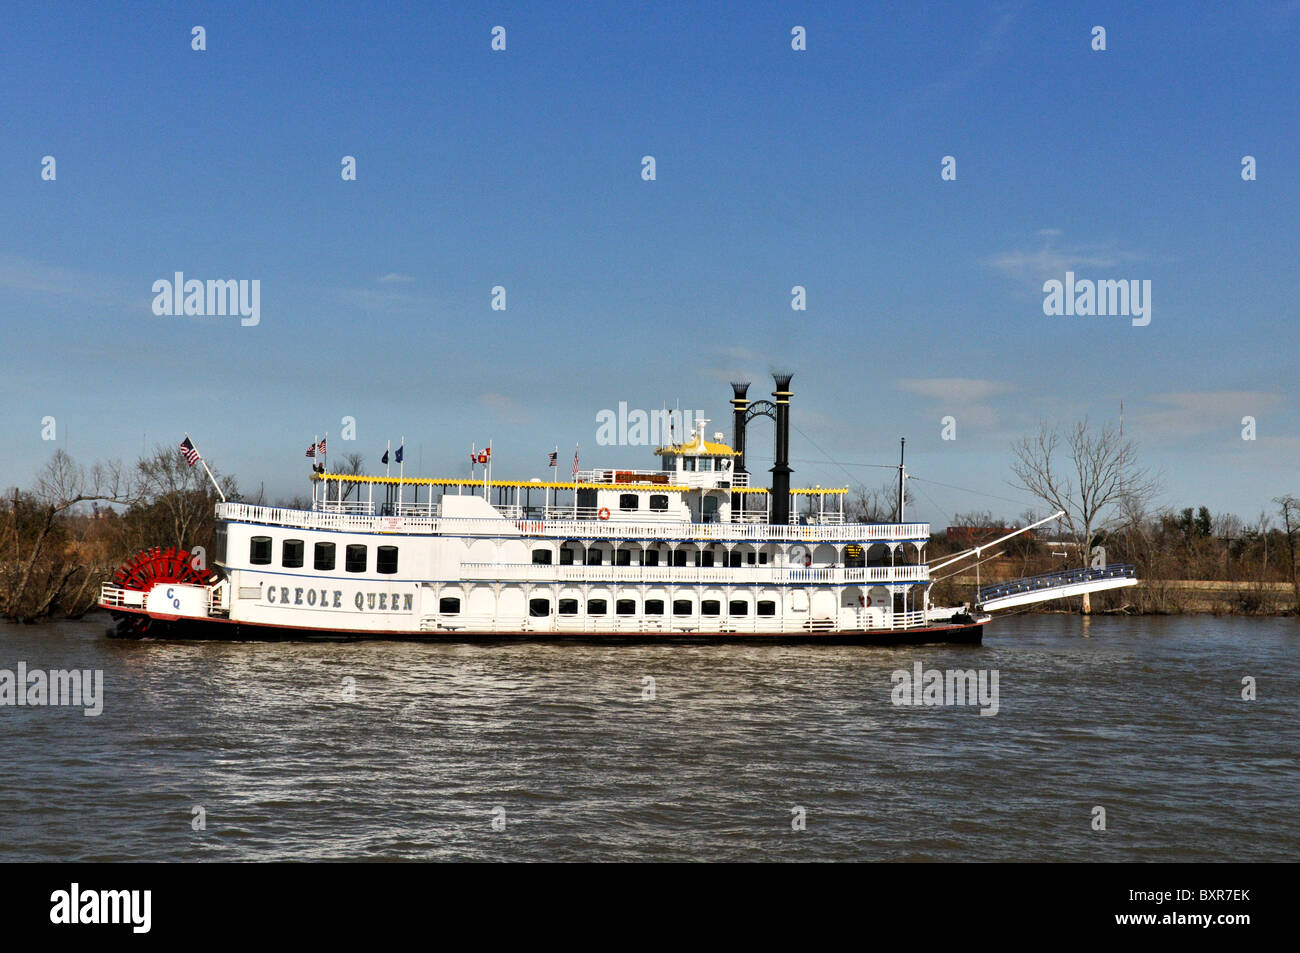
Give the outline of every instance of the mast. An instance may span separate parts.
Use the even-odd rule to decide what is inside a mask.
[[[899,473],[897,517],[897,523],[902,524],[905,511],[905,469],[904,465],[905,437],[900,437],[900,456]]]

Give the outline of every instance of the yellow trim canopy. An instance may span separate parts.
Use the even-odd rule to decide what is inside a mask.
[[[388,485],[401,485],[482,488],[486,481],[465,479],[384,477],[333,473],[320,474],[312,474],[311,479],[319,481],[334,481]],[[671,484],[595,483],[571,483],[527,481],[488,480],[485,484],[491,488],[513,487],[543,489],[597,489],[601,488],[684,492],[695,488]]]
[[[623,491],[658,492],[688,492],[696,490],[720,489],[735,493],[766,494],[771,491],[765,487],[694,487],[670,484],[628,483],[572,483],[492,480],[486,482],[489,488],[516,488],[566,490],[589,489],[603,489]],[[315,481],[331,481],[388,485],[480,488],[484,486],[484,481],[462,479],[385,477],[332,473],[313,473],[311,479]],[[796,495],[831,495],[848,493],[848,488],[791,488],[790,493]]]

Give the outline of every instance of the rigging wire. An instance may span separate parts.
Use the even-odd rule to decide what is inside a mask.
[[[826,462],[838,465],[852,484],[853,478],[843,464],[835,460],[819,445],[806,433],[796,425],[791,423],[792,427],[819,452],[826,458]]]
[[[930,483],[935,485],[970,493],[1023,506],[1026,502],[1022,500],[1015,500],[987,493],[969,488],[957,486],[923,478],[915,477],[909,477],[909,479],[916,479],[926,483]]]

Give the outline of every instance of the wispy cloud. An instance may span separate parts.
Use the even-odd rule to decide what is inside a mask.
[[[1137,423],[1154,436],[1186,437],[1214,432],[1240,431],[1242,416],[1258,417],[1281,402],[1279,394],[1263,391],[1240,391],[1219,390],[1173,392],[1155,395],[1152,399],[1159,407],[1135,415]]]
[[[532,416],[512,397],[498,391],[487,391],[477,394],[476,401],[499,419],[507,423],[514,424],[528,423]]]
[[[1037,232],[1041,240],[1038,247],[1010,249],[987,257],[980,264],[1002,274],[1035,293],[1041,293],[1043,282],[1051,278],[1061,279],[1067,271],[1110,272],[1106,277],[1124,277],[1113,273],[1115,269],[1150,260],[1150,256],[1142,251],[1125,248],[1115,242],[1080,243],[1058,245],[1057,240],[1063,233],[1060,229],[1046,228]]]
[[[46,264],[28,259],[11,256],[0,256],[0,288],[21,293],[48,295],[95,302],[125,304],[133,297],[117,284],[95,274]],[[149,286],[145,285],[135,297],[147,302],[150,296]]]
[[[396,283],[409,283],[415,280],[412,276],[394,272],[391,272],[380,277],[378,281],[383,284]]]
[[[936,410],[946,415],[951,414],[957,418],[959,426],[963,423],[983,428],[994,426],[997,421],[997,413],[989,402],[993,397],[1013,391],[1012,386],[1005,382],[987,379],[959,378],[906,378],[895,381],[897,389],[927,398],[934,402]]]
[[[964,86],[974,80],[997,62],[1008,50],[1015,26],[1026,4],[1025,0],[1001,6],[994,11],[988,26],[980,35],[974,46],[964,55],[956,57],[939,75],[937,79],[920,89],[917,97],[928,98],[948,94]]]

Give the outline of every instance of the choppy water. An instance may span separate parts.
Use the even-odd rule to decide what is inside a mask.
[[[1132,619],[1019,616],[990,625],[983,648],[349,644],[228,644],[129,642],[103,638],[103,619],[38,626],[0,625],[0,668],[103,669],[104,714],[88,719],[79,709],[0,707],[0,860],[209,860],[363,858],[609,860],[1300,860],[1300,731],[1300,623],[1285,619]],[[996,669],[1001,711],[983,718],[975,707],[900,708],[891,703],[891,672],[919,661],[927,668]],[[1257,678],[1258,700],[1241,701],[1241,678]],[[1107,831],[1092,830],[1092,808],[1106,807]],[[206,811],[206,831],[191,830],[194,807]],[[792,831],[795,806],[806,810],[806,831]],[[655,678],[655,700],[642,700],[644,676]],[[505,830],[492,829],[495,808],[504,808]],[[347,678],[355,679],[355,701],[342,699]]]

